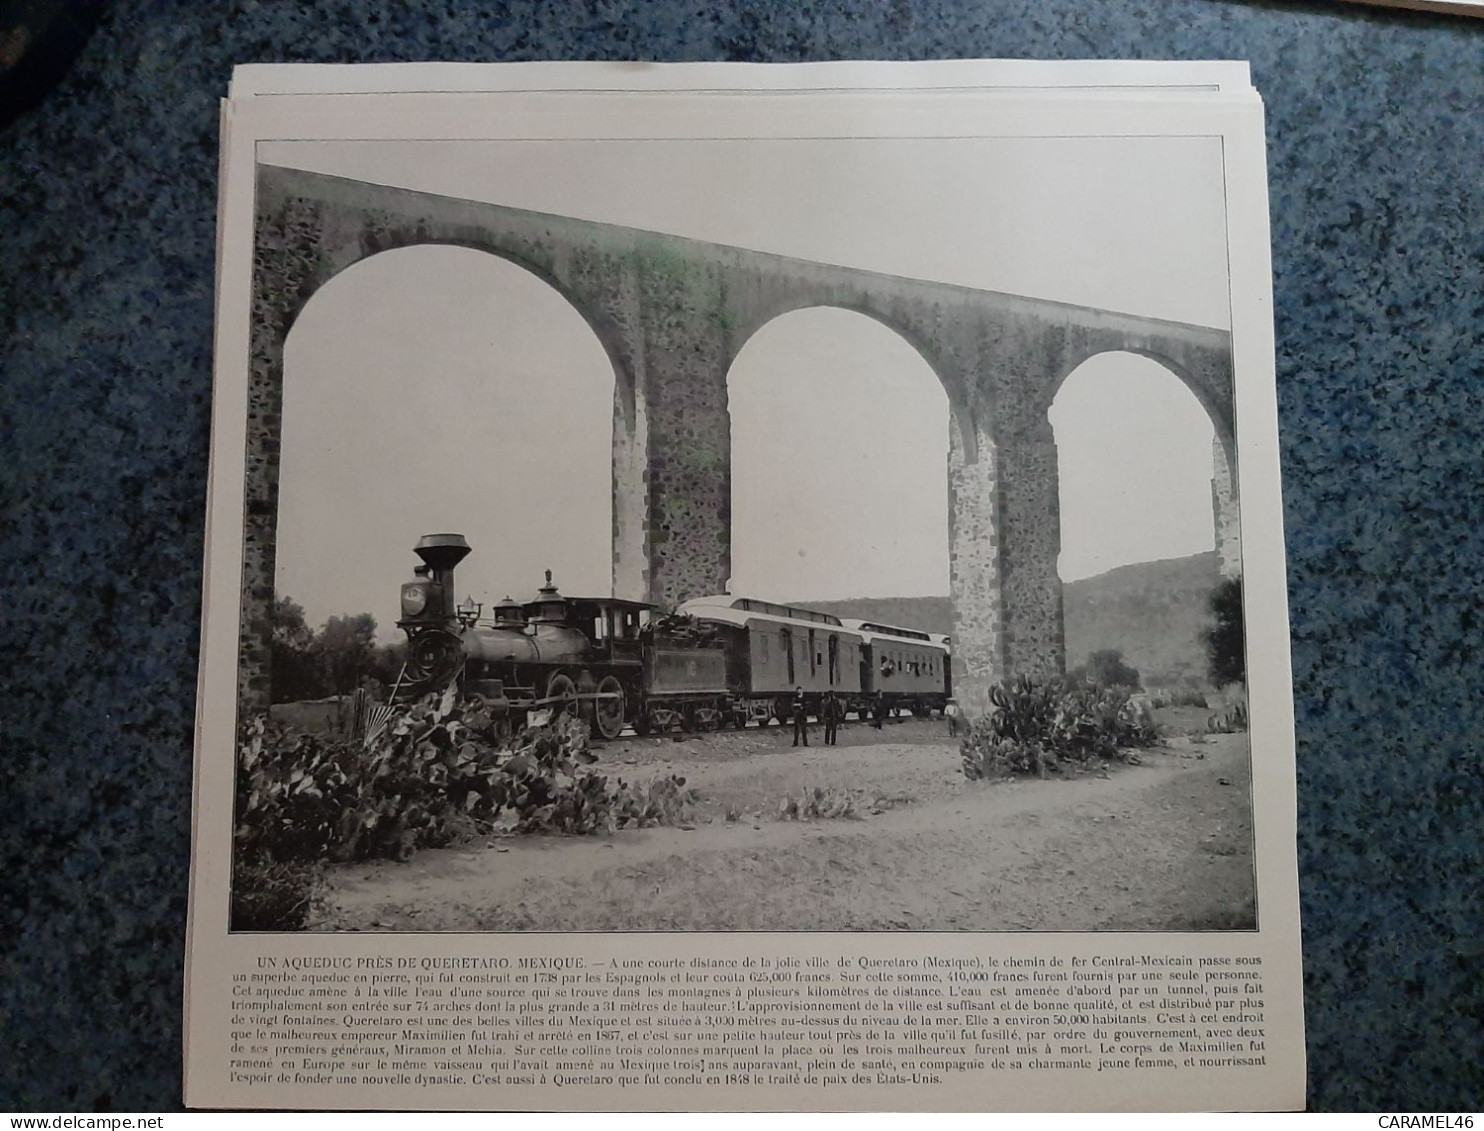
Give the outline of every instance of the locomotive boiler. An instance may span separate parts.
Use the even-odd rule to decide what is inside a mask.
[[[523,726],[533,712],[575,713],[589,722],[595,735],[615,739],[627,725],[639,733],[681,725],[698,730],[720,723],[728,703],[724,650],[711,634],[686,618],[662,617],[653,605],[609,597],[573,598],[559,593],[550,571],[534,599],[523,603],[505,597],[486,620],[478,604],[455,605],[454,570],[472,552],[462,534],[425,535],[413,549],[422,562],[401,589],[401,616],[397,623],[408,637],[407,661],[392,698],[405,700],[457,683],[465,695],[477,699],[508,727]]]

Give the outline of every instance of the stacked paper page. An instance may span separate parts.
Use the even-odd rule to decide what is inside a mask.
[[[1244,62],[241,67],[224,104],[216,387],[200,692],[186,1055],[186,1103],[211,1108],[1133,1110],[1300,1107],[1304,1093],[1292,721],[1277,447],[1263,115]]]

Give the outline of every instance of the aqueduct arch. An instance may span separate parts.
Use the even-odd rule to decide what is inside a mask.
[[[946,461],[951,430],[963,426],[923,348],[877,318],[841,307],[821,305],[796,309],[769,319],[740,343],[727,375],[732,432],[732,593],[753,593],[751,569],[762,568],[777,587],[757,590],[757,595],[790,600],[819,595],[842,579],[835,572],[848,560],[852,595],[878,593],[906,596],[893,587],[909,574],[922,584],[946,579],[948,558]],[[803,560],[784,566],[775,555],[796,550]],[[768,497],[786,477],[788,501]],[[884,540],[902,549],[882,561]],[[815,515],[803,528],[790,528],[787,521],[804,522],[805,511]]]
[[[319,286],[354,262],[389,248],[432,243],[459,244],[510,259],[552,285],[585,318],[607,350],[615,371],[613,575],[615,594],[670,604],[721,588],[730,572],[730,429],[725,379],[736,354],[755,330],[782,313],[810,307],[837,306],[869,315],[917,347],[947,390],[953,420],[949,450],[950,558],[956,685],[971,706],[984,700],[990,684],[1011,674],[1059,672],[1063,664],[1056,449],[1047,413],[1059,381],[1092,354],[1120,350],[1165,358],[1213,415],[1219,439],[1234,436],[1230,334],[1224,331],[847,268],[650,232],[262,165],[257,180],[240,677],[244,702],[267,702],[284,341],[300,309]]]
[[[1232,426],[1229,391],[1224,401],[1220,395],[1223,385],[1223,374],[1188,370],[1191,358],[1142,347],[1117,350],[1097,350],[1073,361],[1050,386],[1048,408],[1070,376],[1090,360],[1106,353],[1126,353],[1151,360],[1190,392],[1203,409],[1213,428],[1211,467],[1212,514],[1219,569],[1223,577],[1240,575],[1241,569],[1240,546],[1240,511],[1237,480],[1235,475],[1236,461],[1235,435]],[[1199,357],[1194,360],[1199,364],[1209,360]]]
[[[335,275],[308,298],[286,337],[276,549],[277,595],[291,594],[310,611],[311,623],[351,611],[376,611],[380,641],[402,637],[386,597],[407,575],[406,549],[428,529],[458,529],[487,551],[499,545],[499,557],[465,574],[469,595],[486,600],[535,587],[545,567],[556,566],[567,590],[606,593],[611,581],[611,482],[616,380],[612,360],[584,317],[556,289],[513,261],[450,243],[378,251]],[[561,481],[553,485],[547,454],[554,420],[563,431]],[[450,452],[466,453],[466,465],[450,474]],[[551,513],[533,511],[530,500],[550,499]],[[480,464],[500,469],[496,481]]]

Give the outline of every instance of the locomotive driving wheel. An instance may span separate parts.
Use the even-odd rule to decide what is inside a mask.
[[[577,689],[571,677],[561,672],[556,672],[549,680],[546,690],[547,705],[551,712],[553,718],[563,715],[575,714],[578,706]]]
[[[624,728],[626,711],[624,691],[619,680],[614,675],[606,675],[597,684],[595,706],[592,721],[593,734],[609,740],[618,738]]]

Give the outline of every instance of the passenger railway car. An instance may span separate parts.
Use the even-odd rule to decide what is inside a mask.
[[[951,694],[951,658],[947,637],[916,630],[846,618],[841,623],[861,636],[867,655],[861,671],[862,692],[866,695],[885,702],[889,708],[923,715],[942,710]]]
[[[695,598],[680,605],[679,612],[712,629],[724,644],[727,658],[727,682],[733,694],[731,713],[734,724],[742,727],[750,718],[765,723],[770,718],[786,720],[796,689],[802,688],[811,712],[817,714],[825,693],[834,690],[848,705],[861,697],[862,636],[845,628],[834,615],[750,598],[723,595]]]
[[[834,690],[844,702],[845,709],[866,718],[883,706],[890,714],[905,710],[918,715],[944,709],[950,689],[950,656],[946,638],[937,640],[927,632],[838,617],[827,613],[745,597],[724,595],[696,598],[681,604],[680,611],[703,625],[712,625],[727,647],[727,682],[734,692],[733,717],[738,726],[750,719],[786,718],[795,688],[802,688],[811,712],[817,714],[825,693]]]

